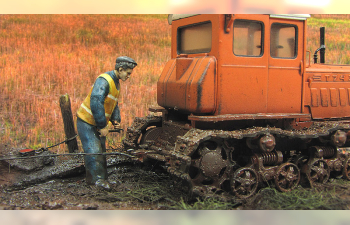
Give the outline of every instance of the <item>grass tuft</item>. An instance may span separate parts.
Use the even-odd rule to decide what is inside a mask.
[[[336,193],[335,187],[331,190],[318,190],[314,188],[312,189],[305,189],[301,187],[296,189],[289,192],[280,192],[273,188],[267,188],[261,189],[251,200],[250,198],[245,207],[255,209],[259,209],[290,210],[327,210],[331,209],[335,210],[348,209],[349,200],[345,200],[338,197]]]
[[[178,202],[174,207],[173,205],[172,209],[181,210],[230,210],[235,208],[240,204],[231,202],[223,201],[217,198],[209,198],[201,199],[197,198],[195,202],[190,203],[181,198],[180,202]]]

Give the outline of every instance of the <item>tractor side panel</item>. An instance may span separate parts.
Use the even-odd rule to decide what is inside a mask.
[[[189,113],[212,113],[215,109],[215,99],[216,59],[213,57],[199,57],[197,58],[179,58],[170,60],[167,64],[158,82],[157,91],[158,96],[157,99],[160,106],[167,108],[171,108]]]
[[[312,65],[312,67],[306,69],[307,72],[305,78],[305,105],[311,109],[312,118],[316,119],[339,118],[350,117],[350,67],[343,65]]]

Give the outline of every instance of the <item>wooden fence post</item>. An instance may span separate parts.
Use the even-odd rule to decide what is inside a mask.
[[[64,94],[66,95],[61,95],[59,100],[60,104],[61,111],[64,125],[64,129],[67,140],[68,139],[73,137],[77,135],[76,134],[74,127],[74,123],[71,108],[70,99],[68,94]],[[69,153],[71,153],[78,152],[78,148],[77,139],[75,138],[67,142],[67,145]]]

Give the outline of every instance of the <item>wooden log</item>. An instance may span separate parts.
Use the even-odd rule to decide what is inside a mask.
[[[68,94],[64,94],[66,95],[61,95],[59,100],[60,104],[61,111],[64,125],[64,129],[65,133],[67,139],[73,138],[76,134],[74,127],[74,123],[72,113],[70,99]],[[68,148],[69,153],[71,153],[78,152],[78,148],[77,139],[75,138],[66,143]]]

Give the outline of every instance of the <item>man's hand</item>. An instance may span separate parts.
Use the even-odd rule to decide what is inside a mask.
[[[114,129],[121,129],[121,127],[120,123],[119,123],[116,121],[112,121],[112,123],[114,127]]]
[[[102,137],[106,137],[108,135],[109,131],[108,124],[107,126],[99,130],[101,138]]]
[[[110,128],[111,130],[111,125],[112,125],[109,121],[106,126],[106,127],[103,128],[99,130],[101,138],[102,137],[106,137],[109,133]]]

